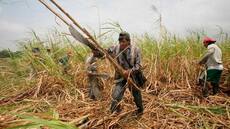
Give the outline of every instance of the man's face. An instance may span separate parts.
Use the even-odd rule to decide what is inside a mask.
[[[99,58],[104,58],[104,53],[102,53],[98,50],[93,50],[92,52],[94,57],[98,58],[101,59]]]
[[[128,40],[124,38],[121,38],[119,39],[120,49],[123,50],[130,45],[130,41],[128,41]]]
[[[203,43],[204,47],[208,48],[206,47],[208,47],[208,43],[206,42]]]
[[[100,55],[99,51],[93,50],[93,56],[97,57],[101,56]]]

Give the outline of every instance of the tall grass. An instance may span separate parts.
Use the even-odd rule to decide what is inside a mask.
[[[159,76],[161,71],[161,73],[165,73],[168,75],[176,75],[181,76],[183,72],[179,70],[184,69],[190,76],[189,80],[193,81],[194,77],[193,75],[198,71],[194,71],[198,67],[197,64],[199,60],[205,52],[206,48],[202,45],[201,36],[196,36],[192,35],[184,38],[175,37],[167,37],[167,40],[163,40],[163,43],[160,43],[155,40],[149,36],[147,35],[146,35],[140,38],[139,39],[139,46],[141,47],[144,61],[147,60],[148,64],[146,65],[151,66],[151,64],[155,62],[155,67],[158,67],[157,70],[158,75],[155,76]],[[230,48],[230,40],[225,38],[226,39],[221,42],[217,42],[217,44],[221,47],[223,54],[223,58],[224,64],[226,67],[229,63],[230,51],[229,46]],[[176,78],[176,76],[175,76],[171,79]]]
[[[156,79],[165,78],[169,81],[178,81],[183,80],[185,76],[189,76],[188,81],[193,82],[196,75],[196,65],[198,61],[204,53],[206,49],[202,46],[201,39],[202,35],[197,32],[196,34],[192,34],[184,38],[180,38],[175,36],[169,36],[163,40],[160,43],[155,39],[147,34],[143,36],[138,36],[134,39],[137,44],[142,50],[143,64],[148,67],[146,69],[146,74],[151,75]],[[15,78],[20,77],[24,78],[30,74],[32,68],[34,70],[33,72],[37,73],[43,71],[60,79],[65,80],[67,85],[73,86],[74,78],[69,78],[69,75],[63,74],[62,67],[59,63],[58,60],[66,54],[70,49],[74,54],[70,62],[72,66],[70,71],[74,72],[75,67],[78,63],[84,66],[84,61],[86,57],[89,53],[89,49],[74,41],[69,36],[55,30],[55,31],[47,36],[47,38],[42,40],[33,30],[32,37],[20,43],[21,45],[22,57],[12,57],[8,61],[7,67],[9,67],[11,74],[9,74],[9,78],[14,76]],[[218,43],[221,48],[223,52],[223,57],[224,65],[228,66],[230,58],[230,40],[227,36],[223,38],[222,42]],[[32,50],[35,46],[41,49],[40,58],[35,58],[33,55]],[[11,80],[2,81],[3,82],[11,81],[13,82],[6,84],[2,84],[3,87],[11,87],[17,85],[22,82],[14,82]],[[50,53],[46,52],[48,47],[51,51]],[[81,67],[80,70],[84,72],[84,67]],[[104,45],[106,48],[109,45]],[[2,75],[1,78],[5,78]],[[22,80],[21,78],[18,80]]]
[[[82,93],[86,88],[86,78],[84,62],[86,57],[90,53],[89,49],[73,40],[67,35],[57,31],[54,31],[44,39],[39,37],[35,32],[32,32],[32,36],[27,40],[20,43],[21,47],[22,55],[18,57],[12,57],[8,59],[0,60],[1,69],[0,78],[0,98],[4,98],[13,94],[17,94],[26,89],[34,88],[34,92],[29,92],[32,97],[29,96],[28,99],[39,99],[39,102],[32,102],[38,104],[26,112],[35,112],[39,111],[44,112],[61,102],[84,101],[86,96]],[[137,36],[133,39],[142,50],[142,61],[144,68],[144,72],[148,79],[149,83],[148,88],[158,91],[163,88],[159,96],[163,96],[172,90],[181,89],[191,89],[195,87],[196,78],[198,74],[197,62],[202,56],[206,50],[202,45],[202,34],[196,33],[183,38],[172,36],[164,36],[165,38],[159,42],[154,38],[147,34],[141,36]],[[194,106],[193,102],[187,103],[183,101],[182,104],[177,105],[169,104],[164,104],[170,108],[170,110],[180,116],[184,115],[178,112],[177,108],[187,109],[190,111],[195,111],[203,115],[203,110],[216,114],[224,114],[228,113],[228,110],[221,106],[206,107]],[[66,127],[72,128],[72,126],[58,121],[48,121],[33,117],[24,117],[23,120],[33,122],[24,126],[33,126],[37,127],[49,123],[52,127],[56,128],[56,124],[68,128]],[[226,36],[217,44],[221,47],[223,54],[223,60],[225,68],[229,71],[230,59],[230,39]],[[72,51],[74,53],[69,62],[70,66],[67,73],[63,72],[63,66],[59,64],[58,60],[62,57],[65,56],[68,51]],[[101,61],[100,66],[100,70],[110,72],[112,72],[112,66],[106,65],[105,61]],[[230,72],[225,70],[222,79],[228,86],[229,84]],[[39,57],[35,57],[32,52],[32,48],[39,47],[41,51]],[[5,112],[13,109],[9,107],[3,107],[0,111]],[[112,85],[111,80],[109,82],[105,82],[107,87],[105,88],[112,88],[108,85]],[[172,102],[159,99],[159,102],[164,103]],[[103,44],[105,48],[114,44],[109,43],[107,44]],[[200,120],[201,124],[205,124],[207,121]],[[24,101],[18,105],[21,105],[28,102]],[[47,52],[48,47],[52,52]],[[40,103],[40,101],[45,102],[45,105]],[[109,39],[106,41],[113,41]],[[161,82],[164,85],[160,85]]]

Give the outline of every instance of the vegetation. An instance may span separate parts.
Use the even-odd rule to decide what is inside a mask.
[[[0,58],[9,58],[13,56],[13,57],[17,57],[21,55],[21,52],[20,51],[12,52],[9,50],[3,49],[5,50],[0,51]]]
[[[5,128],[78,128],[76,127],[101,128],[111,127],[118,128],[184,128],[230,128],[229,114],[230,108],[229,90],[230,84],[229,80],[230,72],[230,40],[227,36],[218,44],[222,50],[225,69],[222,77],[221,84],[222,93],[215,96],[211,96],[206,99],[201,97],[200,89],[196,84],[196,79],[200,70],[197,64],[205,50],[201,43],[202,34],[194,33],[185,38],[181,38],[174,36],[166,36],[159,42],[147,34],[140,36],[136,36],[132,41],[141,48],[144,70],[144,72],[148,79],[148,82],[143,90],[143,98],[145,109],[143,116],[140,118],[135,118],[130,115],[130,109],[135,109],[130,92],[126,93],[121,104],[123,109],[121,114],[117,116],[111,116],[108,110],[111,98],[110,96],[113,85],[113,78],[107,80],[103,80],[104,87],[103,94],[103,99],[99,101],[92,101],[87,96],[87,79],[84,64],[84,60],[90,52],[89,49],[74,41],[69,37],[57,31],[49,35],[47,39],[42,39],[34,32],[32,38],[22,43],[20,56],[8,56],[9,58],[0,59],[0,127]],[[63,66],[57,61],[69,51],[74,53],[70,59],[67,73],[64,72]],[[100,72],[105,72],[109,73],[113,76],[113,66],[103,64],[109,64],[107,60],[99,60]],[[35,55],[31,50],[35,47],[40,49],[39,55]],[[109,43],[103,43],[105,48],[112,44]],[[9,55],[15,55],[8,51]],[[48,47],[51,51],[46,51]],[[105,41],[112,41],[110,39]],[[3,53],[6,53],[6,49]]]

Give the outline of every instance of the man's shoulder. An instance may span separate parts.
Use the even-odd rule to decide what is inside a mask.
[[[94,54],[89,54],[91,55],[88,55],[85,61],[86,64],[88,64],[92,63],[95,59],[96,58],[92,55]]]
[[[110,52],[112,52],[116,51],[117,48],[119,48],[119,45],[113,45],[107,48],[109,49],[106,49]]]
[[[140,52],[140,48],[137,46],[131,46],[131,49],[135,52]]]
[[[214,49],[219,47],[215,44],[211,44],[209,45],[208,45],[207,49],[211,49],[214,48]]]

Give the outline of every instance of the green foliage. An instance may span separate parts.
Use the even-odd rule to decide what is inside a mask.
[[[175,109],[185,109],[197,112],[204,113],[204,112],[208,113],[212,113],[218,115],[226,115],[229,109],[226,109],[226,107],[218,106],[207,107],[203,106],[199,106],[187,105],[180,104],[176,103],[178,104],[166,104],[166,105]]]
[[[74,125],[64,122],[61,121],[56,119],[48,120],[40,118],[35,116],[23,115],[18,115],[18,118],[19,116],[21,122],[25,122],[25,124],[21,125],[20,125],[13,127],[7,128],[10,129],[31,129],[33,128],[38,129],[42,129],[40,128],[45,126],[48,127],[52,129],[77,129]]]
[[[25,41],[22,45],[21,52],[17,52],[13,54],[6,49],[3,53],[9,57],[7,60],[0,60],[0,63],[5,67],[0,70],[5,74],[0,74],[0,87],[1,89],[0,98],[22,89],[26,86],[36,86],[37,80],[36,76],[27,82],[27,78],[30,77],[30,73],[35,75],[40,72],[45,72],[49,75],[62,82],[65,88],[69,90],[70,95],[74,95],[78,94],[77,90],[77,85],[73,84],[77,81],[73,78],[78,76],[71,74],[67,74],[63,72],[63,66],[59,64],[58,60],[62,57],[66,55],[69,50],[73,51],[73,56],[70,58],[72,65],[81,65],[76,69],[72,68],[71,70],[76,74],[76,70],[79,74],[85,70],[83,66],[86,56],[90,53],[89,49],[82,45],[73,41],[68,37],[57,31],[47,36],[47,38],[42,40],[34,31],[33,33],[33,37]],[[185,74],[187,78],[186,82],[177,85],[188,85],[187,83],[193,84],[196,76],[196,64],[206,50],[201,43],[201,34],[197,33],[196,36],[192,35],[184,38],[180,38],[175,36],[171,37],[169,36],[160,42],[147,34],[143,36],[136,37],[137,42],[142,51],[142,55],[143,63],[148,65],[145,72],[155,79],[158,79],[164,75],[166,79],[170,78],[171,81],[185,80]],[[26,124],[14,128],[39,128],[42,126],[46,126],[57,129],[67,128],[71,129],[75,127],[70,124],[62,122],[56,119],[47,120],[32,116],[28,116],[20,115],[21,120],[26,122]],[[206,113],[211,113],[217,115],[225,115],[229,112],[223,107],[217,106],[207,107],[188,105],[179,105],[169,105],[177,115],[184,116],[176,110],[181,108],[201,114]],[[224,40],[217,44],[221,47],[223,54],[223,58],[224,64],[228,65],[230,62],[230,38],[224,38]],[[36,47],[40,49],[40,53],[36,55],[31,50]],[[209,127],[206,122],[201,120],[201,126]],[[0,112],[5,112],[2,110],[11,110],[10,106],[0,110]],[[107,48],[109,44],[104,44],[103,48]],[[229,84],[230,80],[230,73],[227,77]],[[58,118],[58,114],[54,114],[55,118]],[[46,50],[49,48],[50,52]],[[154,77],[153,73],[156,74]],[[19,55],[21,56],[14,56]]]
[[[1,51],[0,52],[0,58],[9,58],[10,56],[10,52],[7,50],[3,50]]]
[[[23,53],[19,51],[13,52],[9,50],[3,49],[5,50],[1,50],[0,53],[0,58],[7,58],[14,57],[18,57]]]

